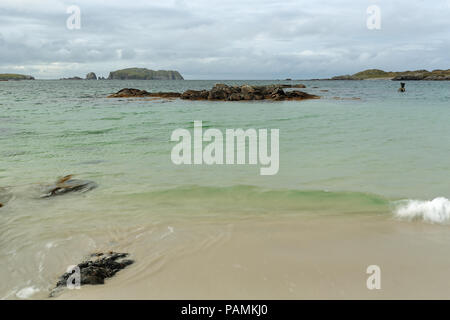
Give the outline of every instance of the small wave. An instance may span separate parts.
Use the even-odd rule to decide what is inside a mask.
[[[173,210],[178,207],[183,211],[188,207],[193,206],[197,209],[206,208],[208,212],[238,212],[279,213],[283,212],[308,213],[314,212],[333,213],[389,213],[389,200],[377,195],[355,192],[330,192],[318,190],[270,189],[246,185],[220,186],[206,186],[190,185],[139,193],[129,194],[133,202],[140,201],[150,201],[154,204],[168,206]]]
[[[397,202],[397,206],[395,210],[395,214],[397,217],[411,220],[420,219],[427,222],[436,223],[444,223],[450,221],[450,200],[441,196],[430,201],[414,200],[403,200]]]

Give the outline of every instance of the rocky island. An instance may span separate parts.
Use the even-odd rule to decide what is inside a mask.
[[[159,70],[157,71],[144,68],[129,68],[110,72],[108,80],[126,80],[130,79],[137,80],[185,80],[178,71],[166,70]]]
[[[432,70],[434,71],[422,70],[409,71],[395,72],[390,71],[388,72],[377,69],[369,69],[350,75],[343,75],[334,77],[328,80],[360,80],[383,79],[392,80],[396,81],[411,80],[418,80],[437,81],[450,80],[450,69],[444,70]]]
[[[291,100],[317,99],[321,97],[296,90],[288,91],[283,90],[283,88],[295,87],[294,86],[284,85],[250,86],[251,85],[233,86],[229,86],[225,84],[216,84],[211,90],[188,90],[182,93],[176,92],[159,92],[153,93],[142,90],[130,88],[126,88],[108,96],[108,98],[133,98],[138,97],[175,98],[179,98],[187,100],[199,100],[222,101],[239,101],[262,100],[271,100],[276,101]],[[294,85],[297,87],[303,87],[300,85]]]
[[[76,76],[73,77],[63,78],[58,79],[61,80],[84,80],[80,77]]]
[[[35,80],[35,78],[29,75],[15,74],[0,74],[0,81],[9,81],[28,80]]]

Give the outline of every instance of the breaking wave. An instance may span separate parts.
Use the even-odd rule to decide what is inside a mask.
[[[396,202],[395,214],[397,217],[410,220],[417,220],[417,219],[433,223],[446,223],[450,222],[450,200],[441,196],[430,201],[414,200],[404,200]]]

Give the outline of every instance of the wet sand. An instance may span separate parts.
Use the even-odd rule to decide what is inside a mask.
[[[56,299],[375,299],[447,299],[450,295],[448,269],[450,265],[450,237],[446,226],[396,220],[386,215],[357,215],[305,217],[293,216],[253,218],[218,223],[194,222],[172,226],[164,238],[171,250],[163,250],[152,244],[149,235],[142,234],[139,238],[144,245],[134,247],[132,254],[137,263],[120,272],[101,286],[84,286],[79,290],[67,290]],[[376,264],[381,268],[381,290],[368,290],[366,286],[367,277],[366,267]]]

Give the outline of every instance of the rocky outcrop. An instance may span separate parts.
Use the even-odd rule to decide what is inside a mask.
[[[15,74],[0,74],[0,81],[7,81],[26,80],[35,80],[35,78],[29,75]]]
[[[95,285],[104,284],[105,279],[113,277],[117,272],[134,263],[134,261],[129,259],[125,259],[128,255],[128,253],[121,253],[109,252],[107,253],[97,253],[91,254],[89,258],[77,265],[79,272],[80,285],[87,285],[85,284]],[[68,285],[68,281],[71,276],[74,278],[74,273],[65,272],[59,279],[55,287],[50,294],[50,298],[56,295],[55,294],[63,289]],[[70,284],[75,284],[70,281]]]
[[[160,92],[152,93],[145,91],[147,90],[142,90],[131,88],[126,88],[119,90],[117,93],[109,95],[108,98],[130,98],[149,97],[170,98],[179,98],[181,95],[181,93],[173,92]]]
[[[284,91],[281,85],[255,86],[246,85],[238,86],[230,86],[223,84],[216,84],[211,90],[188,90],[182,93],[168,92],[150,93],[144,90],[132,89],[123,89],[116,93],[109,96],[109,98],[126,97],[143,97],[178,98],[189,100],[199,100],[222,101],[239,101],[262,100],[273,100],[277,101],[286,100],[316,99],[320,97],[313,95],[298,90]]]
[[[41,198],[47,198],[64,194],[72,192],[85,192],[93,189],[99,186],[95,182],[87,180],[72,179],[72,174],[59,179],[55,184],[54,184],[45,188],[45,190],[41,196]]]
[[[166,70],[159,70],[157,71],[144,68],[129,68],[125,69],[114,71],[109,74],[108,80],[126,80],[130,79],[137,80],[184,80],[180,73],[178,71]]]
[[[320,98],[317,96],[300,91],[295,90],[291,91],[284,91],[281,85],[255,86],[246,85],[238,86],[230,86],[223,84],[217,84],[210,90],[203,90],[199,91],[193,90],[188,90],[181,95],[181,99],[196,100],[204,100],[235,101],[239,101],[246,100],[244,101],[257,100],[273,100],[277,101],[284,100],[299,100]]]
[[[91,72],[86,75],[86,80],[97,80],[97,77],[95,73],[93,72]]]

